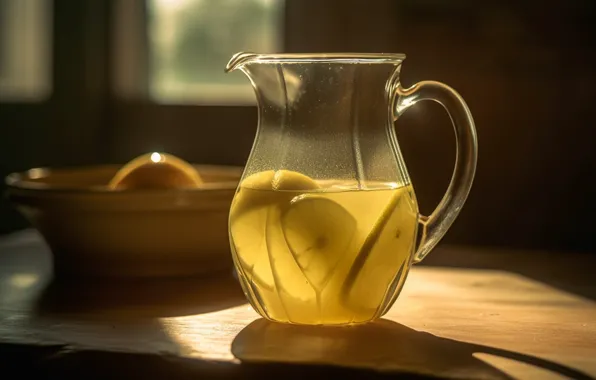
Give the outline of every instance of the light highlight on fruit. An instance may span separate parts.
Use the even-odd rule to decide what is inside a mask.
[[[160,189],[183,188],[192,188],[200,186],[203,182],[199,174],[192,165],[185,161],[172,155],[163,153],[153,152],[138,157],[125,164],[116,174],[108,184],[109,189]]]

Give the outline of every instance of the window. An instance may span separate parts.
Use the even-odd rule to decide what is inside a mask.
[[[41,101],[48,97],[51,91],[51,0],[0,0],[0,101],[17,102]]]
[[[224,73],[224,67],[232,55],[240,51],[250,51],[262,53],[281,51],[284,0],[149,0],[148,7],[149,92],[152,99],[161,103],[249,104],[254,102],[254,94],[247,79],[242,75]]]

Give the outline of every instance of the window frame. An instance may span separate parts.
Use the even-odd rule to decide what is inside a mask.
[[[128,5],[121,6],[126,14],[112,14],[126,27],[114,28],[122,46],[113,45],[119,52],[134,51],[124,66],[115,67],[112,78],[117,80],[112,86],[119,94],[113,92],[110,101],[110,117],[112,130],[109,134],[109,157],[117,162],[123,162],[138,154],[153,150],[165,150],[194,161],[215,164],[243,165],[248,156],[257,127],[257,112],[255,104],[220,105],[210,104],[163,104],[150,100],[148,86],[148,41],[146,24],[147,8],[144,0],[130,0]],[[333,45],[336,51],[361,51],[378,52],[392,43],[386,32],[395,13],[395,3],[389,0],[368,4],[354,0],[300,1],[286,0],[283,9],[282,47],[284,51],[301,52],[328,52]],[[126,84],[117,78],[126,78],[125,72],[134,72],[135,66],[144,76]],[[361,36],[360,29],[350,27],[357,24],[371,31],[366,37]],[[355,8],[365,9],[369,16],[364,22]],[[126,48],[126,42],[145,47],[145,52],[135,51],[134,45]],[[176,143],[177,139],[187,144]]]

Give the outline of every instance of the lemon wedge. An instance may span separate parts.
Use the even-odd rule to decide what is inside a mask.
[[[353,308],[375,309],[382,303],[389,286],[395,277],[402,283],[395,285],[400,287],[406,277],[401,273],[404,269],[407,272],[416,239],[418,218],[417,209],[408,191],[408,186],[397,189],[362,245],[342,286],[342,298]]]
[[[185,161],[172,155],[162,153],[152,152],[138,157],[130,161],[119,170],[111,180],[107,186],[111,189],[129,189],[138,188],[159,189],[196,187],[202,184],[203,181],[198,173],[192,165]]]

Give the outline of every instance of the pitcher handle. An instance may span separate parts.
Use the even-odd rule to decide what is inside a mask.
[[[442,105],[450,117],[455,131],[457,150],[454,172],[447,190],[441,201],[429,217],[420,214],[420,222],[422,226],[422,236],[419,247],[414,256],[414,262],[417,263],[424,259],[443,237],[458,215],[467,198],[473,182],[477,161],[477,138],[473,118],[463,98],[452,88],[442,83],[434,81],[422,81],[407,89],[403,89],[399,83],[396,88],[395,119],[420,100],[432,100]]]

